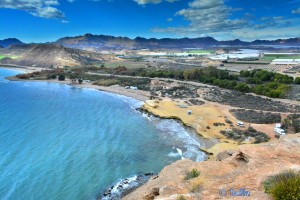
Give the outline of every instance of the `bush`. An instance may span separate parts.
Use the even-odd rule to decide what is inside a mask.
[[[56,74],[48,74],[47,77],[47,79],[56,79],[57,75],[56,77]]]
[[[64,74],[60,74],[58,77],[59,82],[60,81],[64,81],[65,79],[65,75]]]
[[[203,180],[201,179],[196,179],[192,181],[190,187],[189,186],[189,191],[193,193],[200,192],[202,188],[203,182]]]
[[[298,172],[293,171],[289,170],[291,171],[286,171],[273,176],[268,177],[263,183],[264,187],[266,193],[270,194],[275,200],[299,200],[300,198],[300,173]]]
[[[177,197],[176,200],[185,200],[187,199],[183,196],[181,195]]]
[[[187,180],[195,178],[199,176],[200,174],[200,172],[196,169],[195,168],[193,169],[189,172],[186,173],[185,180]]]
[[[228,120],[230,119],[225,119],[225,122],[228,124],[233,124],[232,121]]]
[[[276,82],[270,82],[262,85],[258,85],[252,88],[252,91],[257,94],[262,95],[264,95],[273,98],[284,98],[286,92],[290,90],[290,86],[288,85]]]
[[[296,84],[300,84],[300,77],[296,77],[298,78],[295,78],[294,83]]]
[[[243,83],[238,83],[235,88],[237,90],[241,92],[245,92],[246,93],[250,91],[250,88],[247,84]]]
[[[18,74],[16,77],[20,79],[28,79],[32,76],[29,74],[25,73],[23,74]]]

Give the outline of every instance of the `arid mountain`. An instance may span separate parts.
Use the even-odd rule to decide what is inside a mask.
[[[134,49],[135,47],[135,41],[132,40],[126,37],[118,37],[99,35],[86,34],[82,36],[70,37],[61,38],[54,43],[59,44],[65,46],[65,47],[74,48],[86,50],[96,50],[117,49]]]
[[[268,41],[270,40],[257,40],[250,42],[245,42],[237,39],[228,41],[219,41],[211,37],[193,38],[181,38],[177,39],[167,38],[160,39],[152,38],[148,39],[139,37],[132,39],[125,37],[119,37],[100,35],[85,34],[84,36],[68,37],[62,38],[56,41],[57,44],[60,44],[66,47],[82,49],[95,50],[97,51],[111,49],[140,49],[144,48],[157,49],[170,49],[193,48],[198,48],[218,46],[240,46],[263,45],[273,45],[300,46],[300,38],[283,39]]]
[[[53,43],[61,45],[68,48],[78,49],[90,51],[115,50],[119,50],[150,49],[171,49],[194,48],[216,47],[223,46],[245,46],[243,47],[252,46],[300,46],[300,38],[281,39],[275,40],[257,40],[250,42],[241,41],[240,39],[224,41],[219,41],[211,37],[189,38],[164,38],[160,39],[152,38],[148,39],[140,37],[136,37],[135,39],[131,39],[127,37],[117,37],[104,35],[100,35],[84,34],[86,35],[71,37],[65,37],[58,40]],[[17,39],[13,38],[10,39],[0,40],[0,46],[7,48],[11,45],[19,44],[25,44]]]
[[[12,45],[19,44],[25,44],[19,40],[15,38],[7,38],[9,39],[0,40],[0,46],[4,47],[5,48],[6,48]]]
[[[13,58],[1,60],[0,61],[3,64],[14,64],[26,66],[53,67],[76,66],[83,65],[100,62],[108,58],[108,55],[104,55],[99,53],[84,51],[83,50],[67,48],[57,44],[33,44],[29,45],[22,45],[12,46],[6,50],[12,52],[19,54],[18,58],[13,59]]]

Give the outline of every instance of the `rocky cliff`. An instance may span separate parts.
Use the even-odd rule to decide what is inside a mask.
[[[129,200],[149,200],[154,199],[175,200],[179,198],[193,200],[203,199],[207,200],[214,199],[232,199],[230,190],[250,195],[250,199],[266,200],[271,199],[264,191],[262,183],[268,176],[275,174],[288,169],[300,170],[300,135],[296,134],[287,136],[275,141],[258,145],[241,145],[238,150],[228,150],[219,154],[214,161],[206,161],[197,163],[189,160],[180,160],[164,168],[158,176],[151,179],[147,183],[122,199]],[[185,174],[193,169],[197,169],[200,173],[199,177],[188,180],[184,180]],[[238,197],[234,197],[234,199],[245,199],[245,195]]]

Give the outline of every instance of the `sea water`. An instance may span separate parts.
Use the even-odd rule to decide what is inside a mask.
[[[93,199],[102,191],[114,183],[121,179],[148,172],[158,173],[163,167],[179,159],[187,158],[199,161],[203,160],[206,156],[198,149],[203,145],[201,140],[190,131],[186,129],[179,123],[172,120],[162,120],[136,111],[137,107],[141,106],[141,102],[130,98],[111,94],[90,89],[83,89],[61,84],[41,82],[30,82],[8,81],[4,77],[11,76],[20,73],[19,71],[0,69],[0,200],[6,200],[10,199],[15,200],[80,200]]]

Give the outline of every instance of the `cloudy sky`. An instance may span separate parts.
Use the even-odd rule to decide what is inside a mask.
[[[27,42],[40,42],[53,41],[61,37],[80,35],[87,33],[112,35],[117,36],[126,36],[133,38],[140,36],[148,38],[153,37],[161,38],[166,37],[196,37],[211,36],[221,40],[234,39],[238,38],[242,40],[269,39],[296,37],[300,37],[300,0],[0,0],[0,39],[11,37],[15,37]]]

